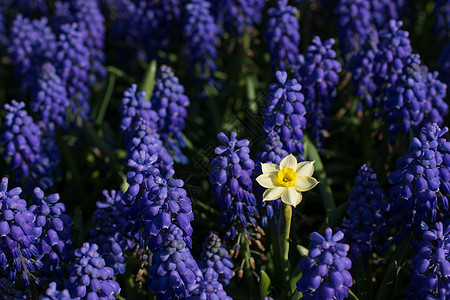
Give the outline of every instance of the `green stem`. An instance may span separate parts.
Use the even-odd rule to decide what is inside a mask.
[[[291,294],[290,284],[289,277],[289,255],[290,233],[292,217],[292,206],[283,203],[283,208],[280,212],[279,225],[278,238],[280,249],[280,255],[282,267],[283,279],[285,286],[284,288],[287,298],[290,298]]]

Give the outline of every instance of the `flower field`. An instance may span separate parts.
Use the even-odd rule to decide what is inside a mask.
[[[0,0],[0,299],[118,299],[269,300],[328,299],[333,300],[450,299],[450,145],[448,129],[450,70],[450,1],[444,0]]]

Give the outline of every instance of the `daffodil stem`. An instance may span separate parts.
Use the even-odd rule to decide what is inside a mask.
[[[279,224],[278,233],[278,238],[283,277],[283,283],[287,286],[283,287],[287,297],[290,297],[291,291],[290,292],[289,269],[289,255],[290,233],[292,217],[292,205],[284,204],[283,202],[282,209],[280,212]]]

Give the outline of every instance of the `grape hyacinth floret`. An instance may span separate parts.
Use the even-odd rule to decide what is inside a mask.
[[[414,270],[412,281],[407,296],[410,299],[448,299],[450,296],[450,235],[450,220],[448,219],[443,223],[438,221],[434,225],[435,229],[429,229],[423,232],[423,239],[420,243],[418,248],[417,255],[413,258],[412,263]]]
[[[210,232],[203,244],[203,250],[200,256],[200,260],[198,261],[198,265],[203,274],[205,280],[210,281],[216,280],[222,284],[226,286],[230,284],[230,280],[233,276],[233,263],[229,256],[228,252],[222,243],[218,235],[214,232]]]
[[[183,85],[180,84],[178,79],[170,67],[163,65],[160,69],[157,76],[151,100],[152,106],[159,116],[158,125],[158,132],[165,147],[172,156],[176,162],[186,164],[188,161],[187,157],[183,154],[180,148],[187,147],[181,131],[185,129],[185,120],[187,116],[187,112],[186,107],[190,104],[189,99],[185,94]]]
[[[121,289],[118,283],[111,278],[114,276],[114,269],[105,266],[105,262],[98,252],[98,246],[95,244],[84,243],[82,247],[74,251],[75,260],[70,269],[70,276],[65,286],[73,299],[78,297],[90,299],[117,299],[114,295],[119,293]]]
[[[224,289],[222,284],[216,280],[204,280],[202,281],[201,281],[197,290],[192,293],[193,295],[188,299],[197,300],[232,300],[232,298],[228,296]]]
[[[300,40],[299,23],[296,16],[298,11],[295,7],[288,5],[288,0],[277,0],[277,8],[270,8],[268,11],[270,18],[267,25],[267,30],[264,37],[267,42],[268,48],[270,55],[271,66],[273,71],[278,70],[285,71],[290,73],[298,71],[300,61],[299,58],[299,46]]]
[[[172,223],[165,235],[161,246],[158,251],[153,253],[152,262],[149,272],[149,284],[153,292],[157,294],[160,300],[165,299],[188,298],[198,287],[203,278],[202,274],[190,251],[186,246],[183,236],[183,231]]]
[[[38,186],[44,189],[54,184],[54,175],[57,171],[57,162],[51,160],[51,156],[56,153],[47,152],[51,144],[46,145],[42,130],[34,121],[24,108],[24,103],[13,100],[10,104],[5,104],[4,109],[8,112],[4,120],[3,127],[3,132],[0,136],[0,142],[4,147],[3,154],[4,158],[10,160],[9,165],[15,173],[15,179],[17,183],[25,181],[25,187],[28,191],[33,186]]]
[[[45,295],[40,298],[42,300],[70,300],[74,299],[70,297],[70,292],[66,289],[62,289],[64,290],[60,291],[57,289],[57,283],[55,282],[50,282],[45,292]]]
[[[437,123],[439,127],[444,125],[444,117],[448,115],[449,107],[445,100],[447,93],[447,85],[438,79],[439,75],[437,71],[433,72],[429,72],[425,66],[422,66],[421,69],[423,79],[426,87],[427,101],[423,102],[424,107],[422,109],[424,113],[424,118],[423,125]]]
[[[236,132],[232,132],[229,137],[223,133],[218,133],[218,139],[226,145],[216,147],[215,152],[217,156],[210,161],[213,168],[208,179],[212,184],[212,188],[217,197],[218,208],[222,211],[220,221],[223,226],[230,223],[230,227],[225,236],[225,240],[233,240],[237,234],[247,230],[248,222],[254,227],[257,226],[255,217],[259,216],[256,206],[256,199],[252,191],[252,182],[251,177],[254,167],[254,161],[249,157],[250,149],[248,148],[249,140],[238,140]]]
[[[353,285],[352,277],[349,271],[352,265],[351,261],[347,256],[350,246],[339,242],[343,239],[344,235],[340,230],[333,235],[332,229],[328,228],[325,231],[325,237],[314,231],[310,236],[311,242],[308,257],[304,258],[300,261],[300,268],[304,273],[303,277],[297,282],[297,288],[303,295],[302,299],[334,299],[341,300],[347,298],[349,293],[349,287]]]
[[[336,54],[332,47],[335,43],[334,39],[329,39],[323,42],[316,35],[313,39],[312,44],[307,47],[305,54],[305,61],[302,65],[299,71],[303,93],[305,97],[305,101],[307,124],[307,129],[310,134],[312,140],[318,148],[322,148],[326,129],[328,130],[330,110],[333,100],[336,95],[336,87],[339,81],[338,73],[341,71],[341,65],[336,59]]]
[[[186,15],[183,30],[183,36],[187,43],[185,55],[190,66],[191,72],[195,74],[201,81],[212,81],[212,75],[217,69],[216,62],[217,54],[216,41],[219,31],[214,19],[210,11],[210,3],[206,0],[193,0],[188,4],[186,6]]]
[[[350,203],[346,210],[348,218],[343,221],[341,230],[344,232],[344,241],[350,245],[350,249],[349,256],[355,265],[359,256],[369,257],[371,253],[381,254],[386,247],[382,241],[387,236],[387,215],[389,208],[389,204],[385,199],[385,195],[384,191],[380,186],[376,175],[369,166],[363,165],[359,170],[355,180],[355,187],[349,196]]]
[[[414,137],[408,150],[405,156],[398,159],[396,163],[397,170],[391,173],[388,179],[389,183],[393,185],[388,192],[391,203],[389,226],[397,226],[397,232],[395,238],[396,242],[400,242],[403,237],[411,231],[411,229],[415,230],[416,234],[421,235],[421,223],[432,224],[438,221],[444,221],[448,215],[449,205],[447,196],[450,192],[450,171],[449,167],[450,147],[450,143],[443,137],[448,131],[447,126],[441,130],[436,123],[429,126],[423,127],[419,137]]]

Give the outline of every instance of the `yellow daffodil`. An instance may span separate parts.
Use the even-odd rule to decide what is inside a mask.
[[[267,189],[263,195],[263,201],[267,201],[276,200],[280,198],[284,203],[295,206],[299,204],[302,200],[302,193],[312,189],[319,183],[312,175],[314,172],[314,161],[305,161],[297,163],[297,159],[291,154],[283,159],[280,164],[268,163],[261,163],[263,173],[255,179],[259,184]]]

